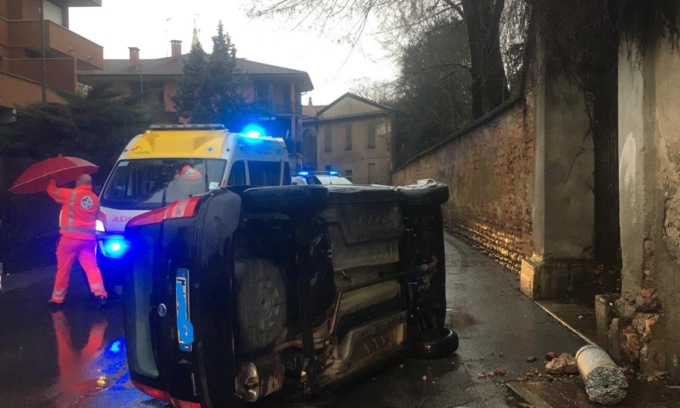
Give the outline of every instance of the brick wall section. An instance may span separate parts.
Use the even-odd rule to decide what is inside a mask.
[[[522,258],[531,257],[532,248],[533,144],[534,130],[532,108],[524,99],[519,99],[504,106],[481,120],[472,127],[414,158],[402,167],[394,171],[392,177],[392,185],[409,184],[419,179],[431,178],[449,185],[450,199],[443,207],[444,219],[447,230],[484,252],[509,269],[519,271]]]

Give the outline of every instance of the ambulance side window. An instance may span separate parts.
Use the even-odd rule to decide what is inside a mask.
[[[228,186],[241,186],[246,185],[246,180],[245,165],[243,161],[237,161],[232,165],[228,181]]]

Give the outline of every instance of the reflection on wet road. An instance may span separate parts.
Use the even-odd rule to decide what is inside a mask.
[[[39,279],[33,276],[30,282],[22,284],[18,281],[29,277],[9,276],[19,283],[4,289],[0,296],[0,320],[2,327],[0,333],[0,406],[16,408],[71,408],[168,406],[138,391],[131,385],[127,368],[125,344],[123,333],[122,308],[120,302],[112,301],[109,308],[99,310],[86,285],[82,285],[74,278],[63,310],[50,312],[46,306],[46,300],[49,296],[53,271],[49,267],[42,270],[24,272],[44,275]]]

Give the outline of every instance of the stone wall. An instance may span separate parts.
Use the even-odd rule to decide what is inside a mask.
[[[614,302],[614,315],[599,318],[609,323],[608,346],[613,355],[618,354],[623,362],[635,365],[645,375],[654,377],[658,372],[668,372],[675,381],[680,379],[680,277],[677,272],[680,267],[680,140],[677,136],[680,130],[677,108],[680,104],[680,84],[677,79],[680,56],[666,39],[661,39],[639,61],[629,58],[629,49],[624,43],[619,60],[619,174],[622,262],[622,292],[619,299]]]
[[[471,128],[455,135],[443,143],[424,152],[393,172],[392,185],[409,184],[419,179],[430,178],[448,184],[450,191],[450,199],[443,207],[445,226],[451,232],[489,255],[505,266],[519,272],[521,260],[532,255],[532,217],[534,138],[533,107],[524,99],[519,99],[506,104],[479,121]]]

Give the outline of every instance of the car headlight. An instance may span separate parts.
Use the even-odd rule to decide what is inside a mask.
[[[104,224],[102,220],[97,219],[96,222],[95,230],[98,232],[106,232]]]

